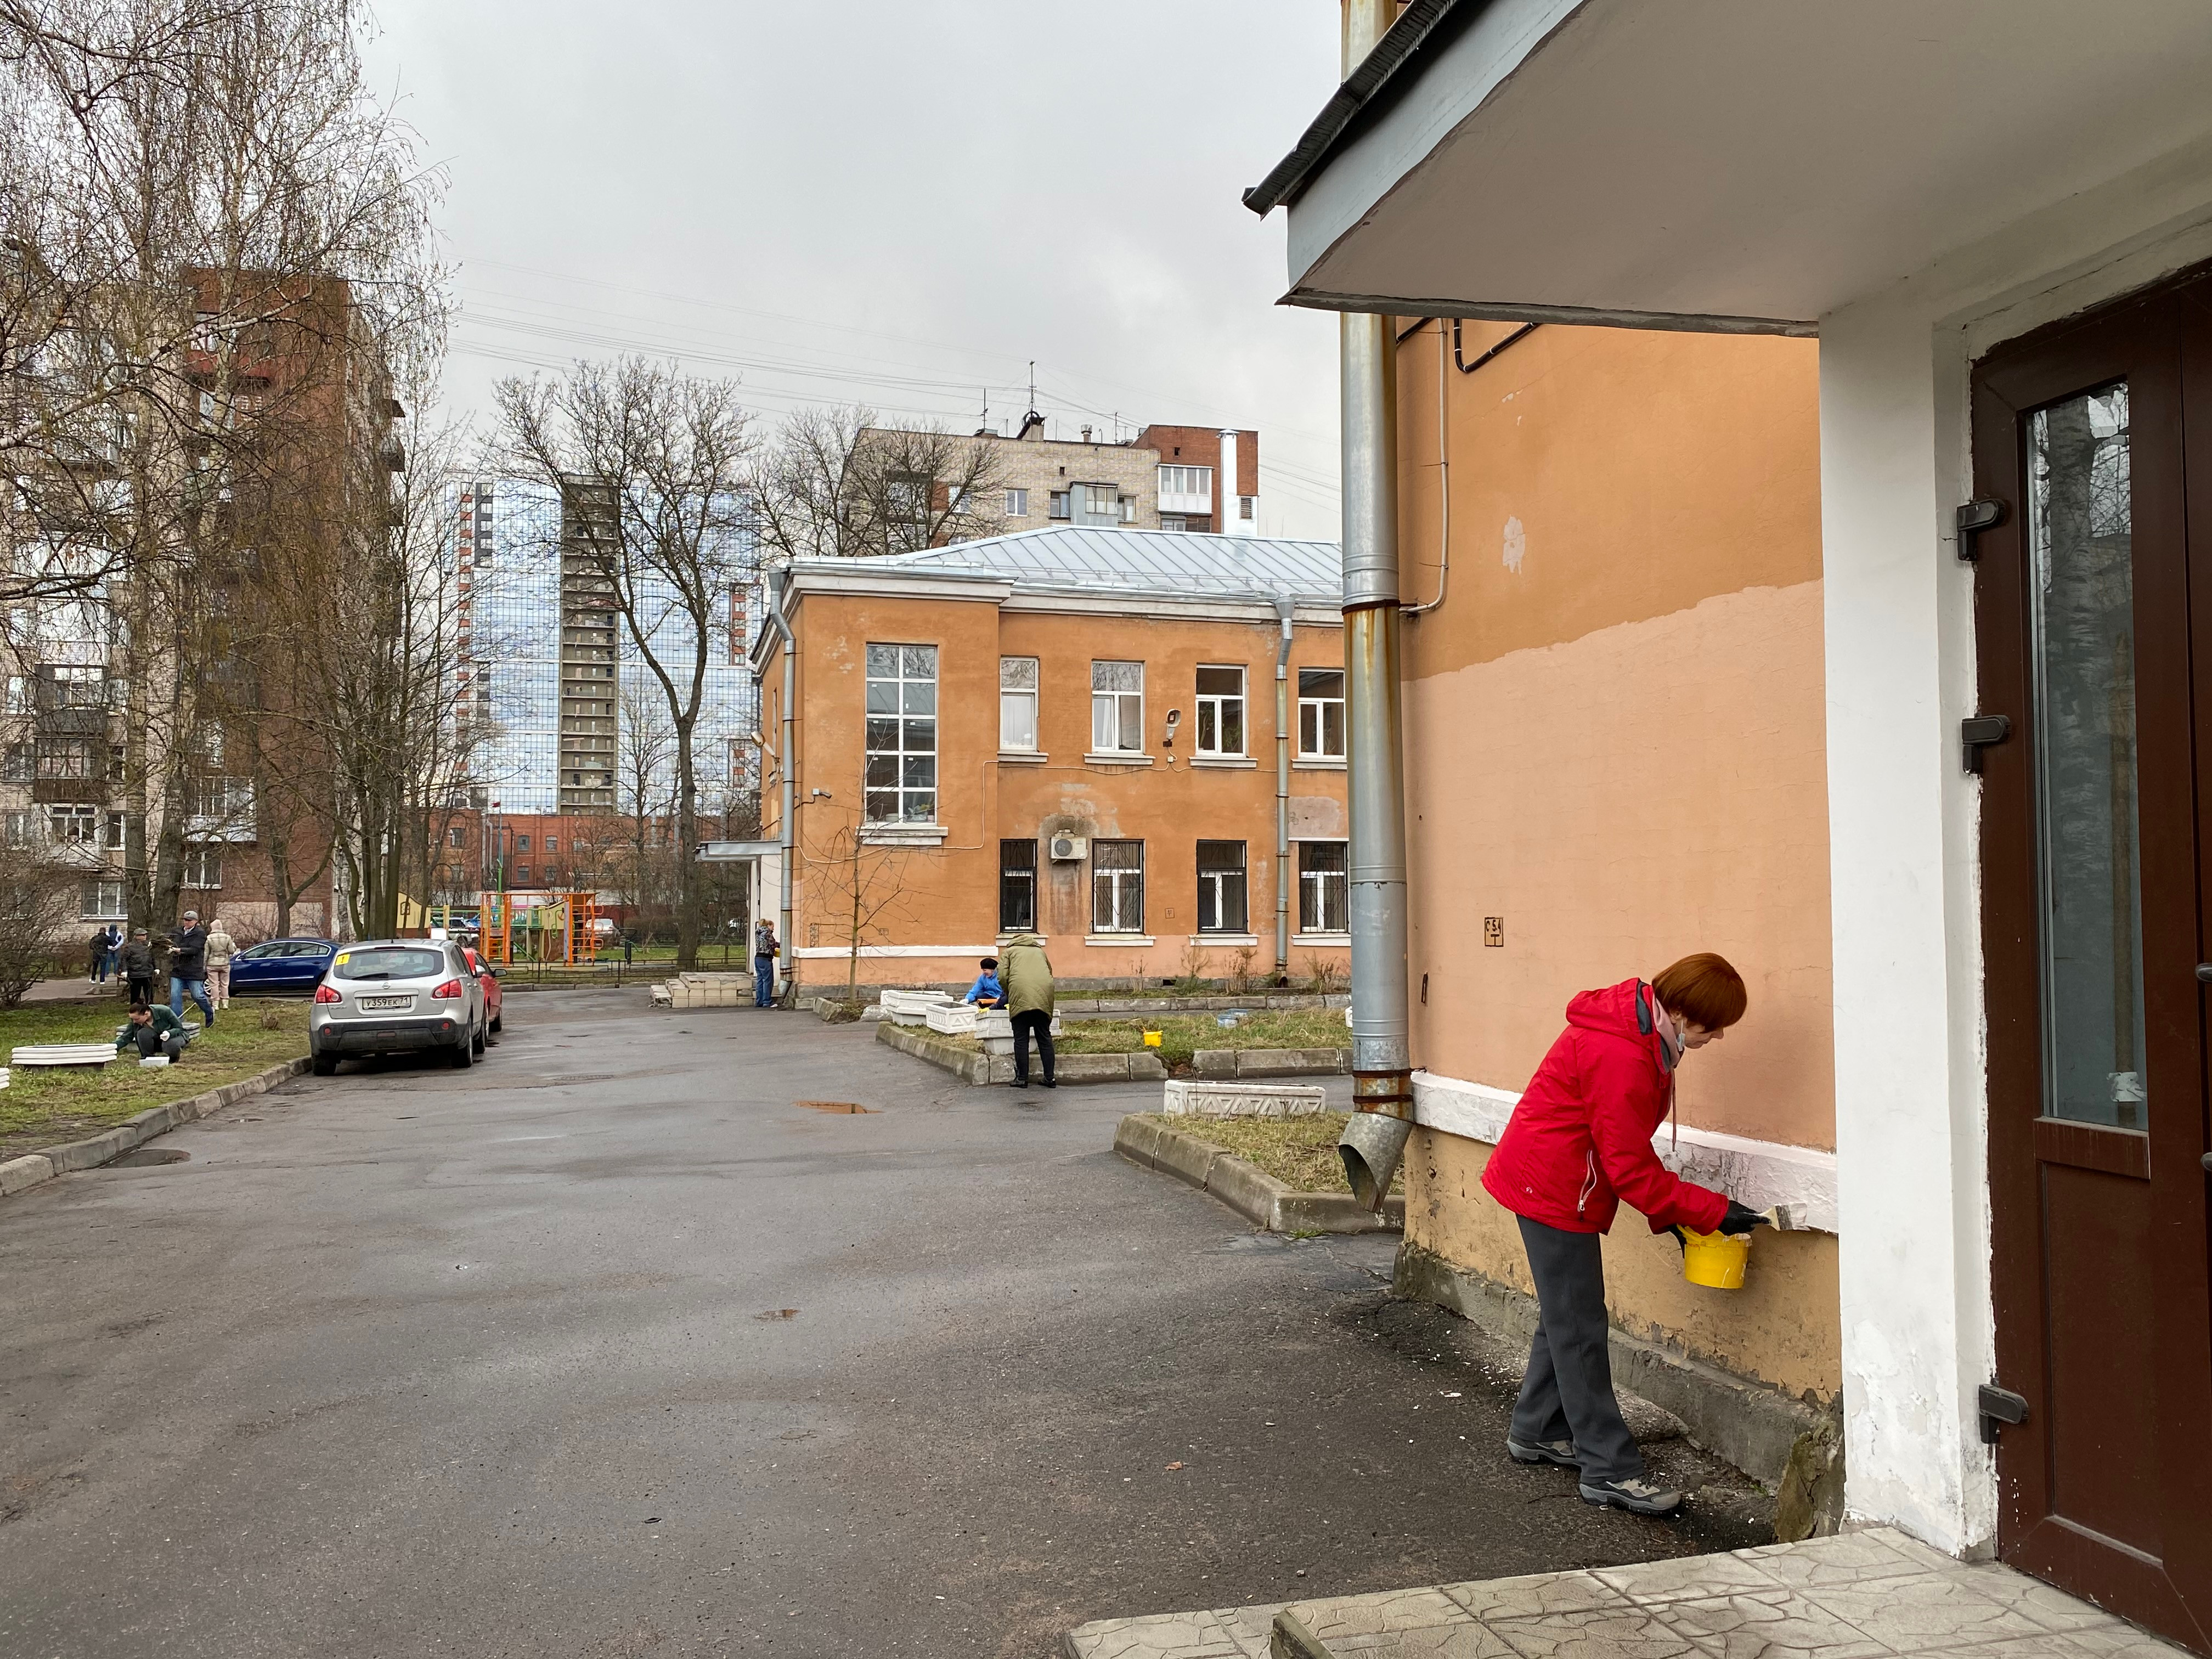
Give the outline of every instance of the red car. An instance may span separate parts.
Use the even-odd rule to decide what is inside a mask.
[[[502,994],[495,968],[483,959],[473,945],[464,945],[462,949],[465,958],[482,985],[489,1033],[497,1034],[501,1030],[501,1011]]]

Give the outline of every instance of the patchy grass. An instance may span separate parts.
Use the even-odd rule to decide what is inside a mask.
[[[307,1053],[306,1000],[239,1000],[220,1014],[215,1029],[195,1040],[182,1061],[168,1068],[145,1069],[131,1054],[98,1069],[12,1067],[9,1087],[0,1092],[0,1160],[93,1135],[141,1111],[256,1074],[270,1066]],[[126,1011],[119,1000],[110,1004],[33,1004],[0,1014],[0,1064],[15,1044],[112,1042]],[[262,1029],[263,1010],[275,1011],[278,1030]]]
[[[1152,1115],[1149,1120],[1242,1157],[1276,1179],[1299,1190],[1317,1193],[1346,1193],[1351,1191],[1335,1146],[1347,1119],[1347,1114],[1328,1112],[1285,1118],[1226,1118]],[[1403,1195],[1402,1176],[1394,1180],[1392,1192]]]
[[[1340,1009],[1255,1011],[1236,1026],[1223,1028],[1212,1013],[1163,1015],[1155,1018],[1064,1018],[1064,1035],[1055,1042],[1061,1054],[1133,1053],[1144,1048],[1143,1034],[1148,1029],[1163,1033],[1158,1054],[1171,1071],[1188,1068],[1198,1049],[1297,1048],[1340,1049],[1350,1047],[1350,1033]]]

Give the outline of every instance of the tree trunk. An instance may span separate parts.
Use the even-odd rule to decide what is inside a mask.
[[[701,929],[700,904],[700,869],[697,859],[696,782],[694,767],[693,717],[680,717],[676,720],[678,778],[677,825],[678,971],[696,969]],[[693,704],[695,712],[699,700],[695,696]]]

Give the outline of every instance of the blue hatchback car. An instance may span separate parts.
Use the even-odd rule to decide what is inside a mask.
[[[331,964],[335,947],[330,941],[308,937],[264,941],[235,952],[231,960],[230,989],[233,995],[311,995]]]

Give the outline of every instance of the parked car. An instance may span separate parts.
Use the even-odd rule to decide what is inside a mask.
[[[488,1032],[497,1035],[502,1029],[502,992],[495,967],[483,958],[473,945],[464,945],[462,948],[465,958],[479,979],[486,1004]]]
[[[319,1076],[331,1075],[343,1056],[443,1050],[454,1067],[465,1069],[485,1048],[488,1022],[483,985],[458,945],[447,940],[389,939],[350,944],[336,949],[323,981],[314,992],[309,1031],[312,1068]]]
[[[231,960],[230,989],[234,995],[306,995],[313,994],[330,964],[336,946],[327,940],[311,938],[292,938],[262,942],[235,951]]]

